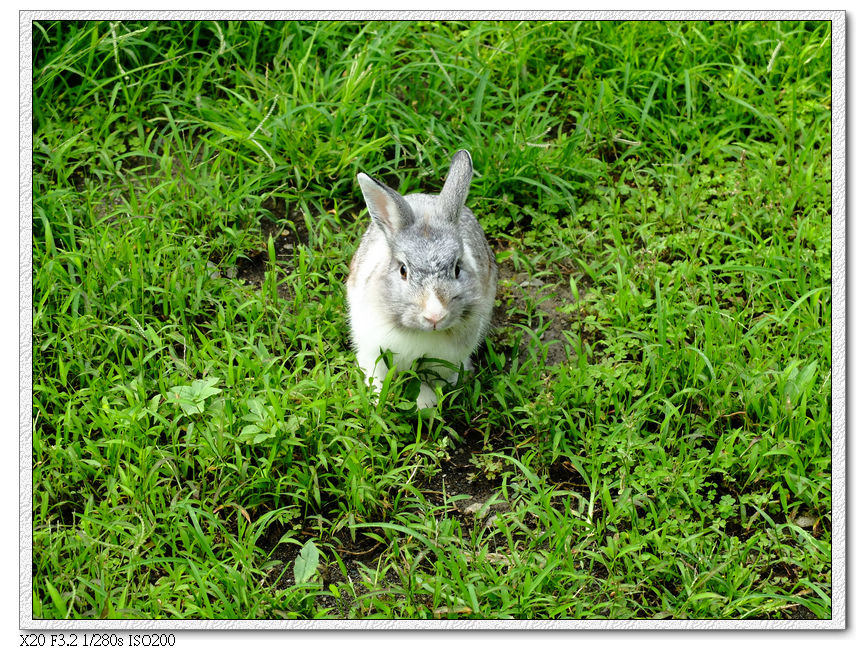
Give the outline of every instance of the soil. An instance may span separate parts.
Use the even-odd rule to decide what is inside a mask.
[[[287,212],[284,199],[268,198],[263,204],[264,209],[270,210],[274,220],[261,221],[262,235],[265,246],[261,249],[247,252],[245,257],[239,258],[235,269],[230,269],[225,273],[231,277],[236,277],[249,285],[259,286],[263,283],[269,257],[266,246],[268,239],[273,239],[277,270],[284,275],[284,268],[293,266],[295,250],[297,246],[308,244],[309,234],[301,211]],[[277,282],[277,293],[283,299],[288,300],[292,297],[287,283]]]
[[[499,290],[497,304],[493,316],[493,333],[507,331],[522,333],[519,345],[519,364],[523,364],[530,355],[530,340],[524,329],[514,326],[523,325],[535,331],[542,343],[548,343],[547,366],[553,366],[570,361],[562,332],[573,330],[576,320],[573,315],[560,311],[560,307],[574,303],[574,298],[569,282],[551,282],[550,278],[567,277],[575,272],[573,268],[560,268],[561,274],[537,269],[533,269],[534,274],[524,271],[517,271],[509,258],[499,265]],[[543,313],[543,317],[523,317],[531,305]],[[508,310],[514,315],[507,318]],[[581,299],[585,293],[580,289]],[[511,309],[506,308],[506,304],[511,304]]]

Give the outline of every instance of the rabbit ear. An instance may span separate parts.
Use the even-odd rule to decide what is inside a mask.
[[[413,213],[403,197],[395,191],[363,173],[358,173],[357,178],[373,221],[380,226],[388,237],[410,225],[413,220]]]
[[[452,158],[451,166],[443,187],[438,197],[438,201],[444,215],[455,222],[458,220],[467,197],[472,176],[473,167],[471,156],[467,150],[459,150]]]

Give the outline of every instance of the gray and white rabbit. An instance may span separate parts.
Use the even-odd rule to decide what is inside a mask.
[[[471,155],[461,149],[453,156],[450,169],[440,195],[416,193],[404,196],[361,172],[357,177],[372,220],[350,264],[347,291],[352,340],[359,365],[379,392],[387,370],[381,355],[389,349],[398,372],[405,370],[421,357],[440,359],[471,370],[470,358],[489,328],[496,293],[497,271],[494,255],[475,216],[465,205],[473,170]],[[418,409],[435,406],[437,401],[435,389],[423,382],[417,401]],[[437,377],[432,383],[455,382],[459,374],[441,364],[430,366]]]

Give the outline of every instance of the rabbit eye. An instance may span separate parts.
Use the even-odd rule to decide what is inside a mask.
[[[400,268],[400,272],[401,278],[405,280],[407,277],[407,269],[405,264],[401,264]]]
[[[458,263],[455,267],[454,272],[454,276],[455,278],[459,278],[461,269],[459,264]]]

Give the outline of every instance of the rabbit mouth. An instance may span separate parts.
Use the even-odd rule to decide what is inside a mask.
[[[433,333],[444,332],[450,329],[458,320],[453,313],[448,312],[442,315],[425,313],[417,311],[411,311],[400,314],[395,323],[401,329],[407,332],[424,332]]]
[[[448,315],[438,320],[423,316],[423,320],[422,325],[424,330],[431,331],[444,331],[448,329],[452,323],[452,320]]]
[[[426,314],[419,314],[417,321],[421,329],[431,332],[451,332],[461,322],[465,320],[465,310],[449,310],[440,318],[431,318]]]

